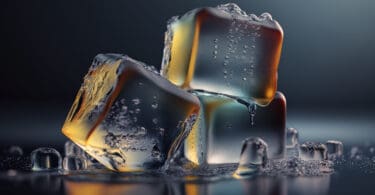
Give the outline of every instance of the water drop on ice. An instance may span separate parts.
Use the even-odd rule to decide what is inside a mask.
[[[32,150],[31,156],[32,170],[35,171],[51,171],[61,169],[61,166],[62,162],[60,153],[56,150],[52,148],[48,148],[44,147],[45,148],[39,148],[33,151]]]
[[[257,107],[255,103],[251,103],[248,105],[248,109],[250,114],[250,120],[252,127],[255,123],[255,121],[256,109]]]

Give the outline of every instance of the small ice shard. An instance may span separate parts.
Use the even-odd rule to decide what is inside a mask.
[[[252,137],[245,140],[244,139],[243,145],[241,151],[240,159],[238,167],[235,173],[240,176],[245,175],[250,175],[261,170],[265,165],[268,159],[267,144],[265,141],[258,137]]]
[[[332,160],[340,158],[343,156],[344,149],[343,145],[341,141],[333,140],[328,140],[326,143],[328,158],[330,160]]]
[[[284,96],[281,92],[277,92],[272,102],[268,106],[257,108],[254,124],[251,124],[251,114],[248,109],[248,105],[245,105],[241,99],[231,98],[218,94],[214,95],[210,93],[199,92],[195,91],[194,94],[199,98],[201,105],[201,110],[198,119],[189,135],[185,141],[183,155],[187,159],[197,165],[233,163],[238,163],[243,139],[247,137],[260,137],[268,143],[268,154],[270,159],[283,158],[285,153],[285,135],[286,113],[286,100]]]
[[[298,144],[298,139],[299,135],[298,134],[298,130],[294,128],[290,127],[286,129],[286,147],[289,148],[293,148],[297,146]]]
[[[65,156],[63,160],[63,166],[64,170],[69,171],[83,170],[87,168],[87,160],[84,158],[80,156]]]
[[[290,127],[289,126],[286,130],[286,155],[289,159],[290,158],[298,157],[299,154],[298,149],[298,130],[294,128]]]
[[[87,74],[64,124],[62,132],[76,144],[108,168],[112,170],[124,172],[135,171],[142,171],[150,169],[156,169],[163,165],[164,161],[179,148],[180,144],[189,132],[195,120],[195,116],[199,111],[199,100],[193,95],[177,87],[161,76],[152,68],[127,56],[116,54],[99,54],[95,58]]]
[[[327,148],[324,144],[318,143],[308,142],[304,142],[306,143],[301,144],[299,148],[299,156],[300,156],[302,160],[307,160],[305,161],[312,160],[327,160]]]
[[[62,161],[60,153],[56,150],[52,148],[42,147],[32,151],[31,156],[32,171],[55,171],[61,169]]]
[[[270,14],[263,14],[259,17],[252,15],[248,15],[235,4],[231,3],[213,7],[208,7],[191,10],[181,17],[174,17],[169,21],[165,35],[165,43],[161,74],[173,83],[184,89],[203,90],[209,92],[219,93],[239,97],[249,102],[254,102],[259,105],[266,105],[271,102],[276,92],[277,86],[277,71],[281,52],[283,37],[283,30],[276,20],[273,19]]]

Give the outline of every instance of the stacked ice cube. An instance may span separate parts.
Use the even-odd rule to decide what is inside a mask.
[[[282,92],[277,92],[277,72],[283,37],[283,32],[279,24],[267,13],[260,16],[249,15],[234,4],[226,4],[221,6],[195,9],[180,17],[173,17],[168,24],[167,28],[161,74],[154,68],[146,65],[127,56],[116,54],[100,54],[96,56],[87,74],[64,124],[62,132],[79,146],[108,168],[117,171],[141,171],[160,168],[167,159],[183,158],[195,166],[226,163],[239,163],[242,141],[249,137],[259,137],[267,142],[269,159],[284,157],[285,142],[286,101]]]

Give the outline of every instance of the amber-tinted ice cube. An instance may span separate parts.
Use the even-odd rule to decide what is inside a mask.
[[[277,87],[277,70],[281,52],[283,36],[283,31],[280,25],[267,13],[263,14],[259,17],[252,14],[248,15],[235,4],[230,3],[216,7],[210,7],[195,9],[180,17],[173,17],[168,24],[168,29],[165,35],[165,46],[161,74],[173,83],[185,89],[196,89],[225,94],[240,97],[246,100],[253,101],[260,105],[266,105],[271,102],[275,94]]]
[[[270,159],[284,158],[285,148],[285,137],[286,133],[285,129],[286,121],[286,100],[284,96],[281,92],[277,92],[274,98],[268,106],[264,107],[258,107],[252,125],[251,118],[251,114],[246,105],[238,102],[242,101],[223,96],[208,94],[200,92],[195,92],[200,100],[201,106],[201,110],[197,121],[194,125],[184,144],[184,153],[183,157],[197,165],[202,165],[206,163],[210,164],[233,163],[238,163],[239,161],[242,143],[247,137],[259,137],[268,143],[268,154]]]
[[[126,56],[115,54],[100,54],[95,57],[94,61],[87,74],[64,124],[62,131],[65,135],[104,165],[110,169],[118,171],[140,171],[160,167],[171,152],[176,149],[189,131],[194,121],[194,117],[199,111],[199,100],[191,94],[177,87],[159,75],[154,69]]]

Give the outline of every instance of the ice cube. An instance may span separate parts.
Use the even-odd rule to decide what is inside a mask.
[[[342,157],[343,153],[343,146],[342,142],[335,140],[328,140],[326,143],[328,158],[328,159],[332,160],[337,159]]]
[[[248,15],[235,4],[227,4],[216,7],[207,7],[192,10],[180,17],[174,17],[169,21],[165,35],[165,45],[161,74],[173,83],[185,89],[197,89],[225,94],[240,97],[246,100],[251,100],[260,105],[266,105],[271,102],[275,94],[277,86],[277,70],[282,47],[283,31],[281,27],[276,20],[272,19],[271,15],[266,13],[258,17],[254,15]]]
[[[328,157],[328,159],[332,160],[335,159],[342,157],[342,156],[344,152],[344,144],[343,146],[342,142],[335,140],[329,140],[326,142]]]
[[[31,156],[32,171],[55,171],[61,169],[62,160],[60,154],[57,150],[52,148],[42,147],[32,151]]]
[[[201,111],[199,115],[198,120],[193,127],[184,144],[184,153],[183,157],[196,164],[196,165],[230,163],[238,163],[240,159],[241,144],[244,139],[248,137],[260,137],[268,143],[268,154],[271,159],[283,158],[285,151],[285,134],[286,112],[286,100],[284,96],[281,92],[277,92],[273,101],[267,107],[258,107],[254,120],[254,124],[251,124],[251,113],[249,113],[248,107],[234,99],[223,96],[203,93],[199,92],[195,92],[199,98],[201,103]]]
[[[299,156],[300,156],[302,160],[327,160],[327,148],[324,144],[318,143],[308,142],[304,142],[306,143],[301,144],[299,150]]]
[[[87,161],[84,157],[78,156],[65,156],[63,160],[63,166],[64,170],[69,171],[83,170],[87,168]]]
[[[298,157],[299,153],[298,148],[298,133],[297,129],[290,127],[289,126],[286,130],[286,154],[288,158],[291,158]]]
[[[140,171],[160,167],[168,156],[177,148],[190,130],[194,121],[194,117],[199,111],[199,100],[193,95],[177,87],[159,75],[154,69],[126,56],[115,54],[99,54],[95,58],[68,115],[62,130],[65,135],[104,165],[110,169],[118,171]]]
[[[286,134],[286,147],[289,148],[293,148],[297,146],[298,144],[298,133],[297,129],[289,127],[288,129],[287,127]]]
[[[259,171],[263,168],[267,161],[268,157],[268,146],[266,142],[260,138],[258,137],[251,137],[244,140],[241,151],[239,164],[237,169],[236,172],[237,175],[248,175]]]

